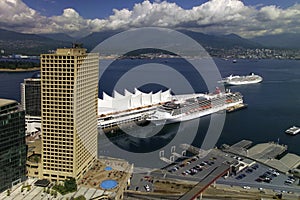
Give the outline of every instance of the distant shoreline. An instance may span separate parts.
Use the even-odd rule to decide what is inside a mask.
[[[4,68],[0,68],[0,72],[25,72],[29,71],[28,72],[32,71],[36,71],[40,70],[40,67],[36,67],[34,68],[18,68],[12,69]]]

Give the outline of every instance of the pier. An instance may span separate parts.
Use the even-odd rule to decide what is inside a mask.
[[[287,149],[287,145],[281,145],[277,143],[273,142],[268,142],[270,143],[264,143],[258,144],[248,150],[247,151],[247,156],[254,159],[255,160],[259,160],[264,162],[270,159],[273,159],[285,152]]]
[[[293,169],[298,167],[300,164],[300,156],[293,154],[288,154],[279,160],[275,159],[282,154],[287,151],[288,146],[272,142],[257,144],[251,148],[252,141],[247,140],[243,140],[239,142],[230,146],[226,144],[222,144],[222,151],[245,157],[250,159],[264,164],[268,166],[276,169],[281,172],[286,173]]]

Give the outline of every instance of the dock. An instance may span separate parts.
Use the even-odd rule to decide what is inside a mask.
[[[282,145],[274,142],[270,142],[268,143],[264,143],[258,144],[254,146],[247,151],[247,156],[255,160],[259,160],[263,162],[264,162],[270,159],[273,159],[285,152],[287,149],[287,145]]]
[[[239,155],[246,156],[247,148],[249,148],[252,144],[253,142],[249,140],[242,140],[230,146],[225,144],[222,145],[222,150],[225,152],[231,153]]]
[[[276,169],[281,172],[286,173],[291,170],[297,168],[300,164],[300,156],[293,154],[288,154],[281,158],[280,160],[276,158],[286,152],[288,147],[285,145],[279,144],[275,142],[261,143],[254,146],[250,147],[252,145],[252,141],[247,140],[243,140],[232,145],[222,144],[222,151],[245,157],[250,159],[264,164],[268,166]]]

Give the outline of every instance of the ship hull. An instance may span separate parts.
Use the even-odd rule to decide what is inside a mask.
[[[261,80],[250,81],[244,82],[233,82],[231,81],[223,82],[227,85],[233,85],[231,86],[240,85],[255,84],[262,82],[262,78]]]
[[[230,107],[238,105],[243,103],[243,100],[232,103],[226,104],[225,104],[221,106],[216,106],[206,110],[202,110],[197,112],[191,113],[183,113],[179,115],[173,116],[167,117],[169,118],[159,119],[150,119],[151,122],[157,125],[161,125],[166,124],[176,123],[184,121],[186,121],[198,118],[205,116],[225,110]]]

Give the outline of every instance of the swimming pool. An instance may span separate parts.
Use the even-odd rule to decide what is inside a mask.
[[[102,183],[100,185],[101,188],[104,189],[108,190],[113,189],[116,187],[117,187],[118,183],[118,182],[114,180],[104,180],[106,181],[102,181]]]

